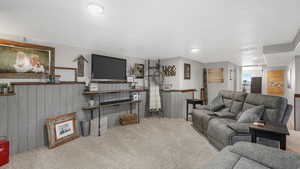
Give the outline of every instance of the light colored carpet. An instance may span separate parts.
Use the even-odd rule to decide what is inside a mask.
[[[140,125],[121,126],[110,129],[101,137],[82,137],[69,143],[49,151],[46,147],[23,153],[11,157],[11,163],[2,169],[199,169],[217,154],[217,150],[211,146],[205,138],[193,129],[190,122],[180,119],[152,118],[142,119]]]
[[[287,137],[287,144],[288,150],[295,153],[300,154],[300,141],[299,143],[300,137],[300,132],[298,131],[292,130],[288,130],[290,131],[290,135],[288,136]]]

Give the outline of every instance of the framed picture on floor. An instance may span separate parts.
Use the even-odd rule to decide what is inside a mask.
[[[78,129],[77,126],[76,113],[67,113],[69,114],[65,114],[51,118],[48,118],[47,121],[48,141],[49,144],[48,145],[49,149],[51,149],[71,141],[79,137]]]

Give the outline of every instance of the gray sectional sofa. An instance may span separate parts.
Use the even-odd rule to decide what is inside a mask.
[[[213,160],[204,167],[204,169],[300,169],[300,156],[292,153],[287,152],[277,149],[257,144],[250,143],[244,142],[239,142],[232,146],[228,146],[221,151]]]
[[[249,130],[250,123],[238,123],[237,120],[241,115],[244,112],[249,109],[259,105],[264,105],[265,109],[262,118],[264,121],[275,124],[286,125],[292,110],[292,106],[287,104],[287,99],[282,97],[256,94],[249,94],[245,93],[223,90],[219,92],[217,97],[221,96],[225,105],[224,107],[216,112],[211,112],[209,106],[200,106],[192,110],[192,118],[193,126],[207,137],[210,142],[219,150],[223,149],[226,145],[232,145],[237,142],[242,141],[251,141],[251,136]],[[279,146],[278,142],[273,140],[259,139],[258,142],[268,145],[273,146]]]

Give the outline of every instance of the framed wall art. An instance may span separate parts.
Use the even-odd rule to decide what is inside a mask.
[[[54,75],[55,48],[50,47],[37,45],[26,43],[17,42],[5,40],[0,40],[0,78],[25,78],[23,79],[32,78],[41,78],[45,77],[46,78],[50,75]]]
[[[164,65],[163,67],[162,65],[162,70],[165,76],[169,77],[170,76],[176,76],[176,66],[174,65]]]
[[[282,96],[284,95],[284,70],[268,70],[267,73],[267,94],[271,95]]]
[[[144,77],[144,64],[135,64],[134,67],[134,74],[137,79],[143,79]]]
[[[78,128],[77,126],[76,113],[67,113],[69,114],[65,114],[52,118],[48,118],[47,121],[48,142],[48,146],[50,150],[51,149],[71,141],[79,137]]]
[[[208,83],[224,83],[224,68],[210,68],[207,73],[208,75]]]
[[[186,80],[190,80],[191,78],[191,65],[186,63],[184,65],[184,79]]]

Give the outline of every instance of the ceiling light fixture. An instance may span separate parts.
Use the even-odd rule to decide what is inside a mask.
[[[98,3],[97,2],[93,2],[88,5],[88,9],[89,13],[95,16],[98,16],[103,15],[104,11],[104,7]]]
[[[200,49],[198,48],[193,48],[189,51],[192,53],[196,53],[200,52]]]

